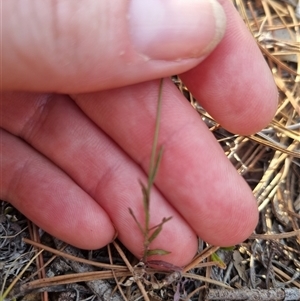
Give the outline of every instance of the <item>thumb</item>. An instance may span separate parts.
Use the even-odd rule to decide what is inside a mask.
[[[86,92],[111,88],[181,73],[195,66],[211,52],[221,39],[225,30],[225,15],[221,6],[216,0],[153,0],[149,1],[133,0],[98,1],[94,0],[59,0],[55,1],[49,0],[11,0],[2,2],[2,90],[23,90],[71,93]]]

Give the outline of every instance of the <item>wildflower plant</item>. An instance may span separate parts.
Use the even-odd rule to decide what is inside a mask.
[[[165,255],[170,254],[170,252],[162,249],[151,249],[150,246],[151,244],[157,237],[161,232],[165,223],[169,221],[173,217],[163,218],[162,222],[150,228],[150,200],[151,190],[154,184],[155,179],[157,174],[162,157],[163,152],[163,148],[161,145],[158,149],[158,141],[160,122],[161,114],[162,92],[163,83],[163,79],[161,79],[159,87],[158,103],[157,108],[157,112],[156,116],[154,137],[152,147],[148,177],[148,181],[146,185],[140,181],[142,191],[143,199],[143,209],[145,218],[144,219],[144,226],[139,222],[131,208],[129,208],[129,212],[133,218],[144,238],[143,245],[143,255],[141,261],[146,263],[149,256],[158,255]]]

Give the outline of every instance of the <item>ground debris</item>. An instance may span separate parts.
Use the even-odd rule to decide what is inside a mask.
[[[209,289],[207,292],[206,299],[207,301],[212,300],[223,300],[221,301],[230,300],[235,300],[260,301],[295,301],[300,300],[300,289],[293,288],[281,289],[237,289],[233,290],[215,289]]]
[[[96,279],[96,280],[91,281],[87,281],[86,284],[90,289],[98,298],[98,300],[105,300],[118,301],[122,300],[118,293],[116,293],[112,295],[113,287],[105,280]],[[87,272],[94,271],[95,269],[89,265],[82,263],[77,262],[64,258],[64,259],[72,268],[76,273],[82,273]],[[83,258],[83,256],[80,251],[80,250],[70,245],[68,245],[64,250],[67,254],[74,255],[74,256]],[[54,240],[55,244],[58,249],[62,247],[64,243],[56,238],[54,238]]]

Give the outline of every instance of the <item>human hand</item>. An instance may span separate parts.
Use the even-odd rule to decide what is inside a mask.
[[[159,10],[153,11],[161,1],[153,0],[144,14],[139,10],[148,4],[138,0],[129,2],[91,1],[82,6],[81,1],[59,2],[55,8],[51,1],[33,1],[29,3],[9,1],[3,3],[2,80],[1,123],[1,155],[2,165],[0,197],[11,203],[39,226],[55,236],[81,248],[91,249],[103,246],[110,242],[117,231],[119,239],[139,258],[142,254],[142,237],[128,210],[129,206],[139,219],[143,220],[142,195],[138,180],[146,182],[149,164],[157,102],[158,81],[153,79],[185,72],[180,76],[204,108],[226,128],[234,133],[247,134],[257,131],[269,122],[276,109],[277,92],[271,75],[254,41],[229,0],[220,1],[227,17],[225,37],[211,55],[206,57],[219,41],[225,28],[220,7],[212,9],[211,1],[163,1],[160,6],[167,5],[168,20],[150,19],[152,15],[159,16]],[[256,203],[248,186],[235,170],[212,135],[197,114],[169,80],[164,80],[161,127],[159,142],[165,149],[154,188],[151,194],[151,224],[158,224],[163,217],[173,216],[152,245],[173,252],[162,259],[180,266],[187,264],[194,255],[197,248],[197,234],[211,244],[225,246],[236,244],[247,238],[257,223]],[[147,16],[157,27],[154,32],[141,24]],[[134,3],[140,3],[136,9],[140,18],[132,10],[128,13],[127,5],[133,7]],[[213,11],[219,14],[217,27]],[[181,6],[176,15],[176,6]],[[188,28],[184,26],[189,19]],[[26,92],[7,92],[21,90]]]

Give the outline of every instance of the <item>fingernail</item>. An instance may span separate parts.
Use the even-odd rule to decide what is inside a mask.
[[[153,0],[149,1],[135,0],[131,0],[129,6],[129,12],[128,17],[130,34],[135,50],[141,54],[151,59],[168,60],[177,60],[181,59],[202,57],[212,51],[222,38],[224,34],[226,25],[226,17],[222,7],[217,0]]]

